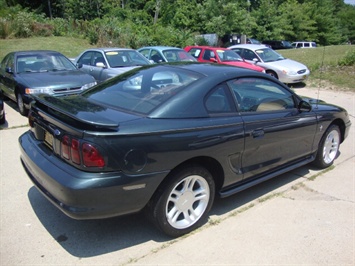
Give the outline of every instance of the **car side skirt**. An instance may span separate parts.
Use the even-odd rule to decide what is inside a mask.
[[[240,192],[263,182],[290,171],[310,163],[315,160],[315,156],[313,155],[303,160],[291,165],[271,173],[267,174],[255,179],[251,179],[250,181],[242,181],[237,184],[234,186],[228,188],[228,189],[220,191],[220,193],[219,194],[221,198],[224,198]]]

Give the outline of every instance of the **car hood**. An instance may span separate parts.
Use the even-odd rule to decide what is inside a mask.
[[[139,116],[127,113],[90,101],[87,98],[80,95],[74,95],[59,97],[52,96],[47,94],[39,94],[34,96],[35,103],[32,104],[34,108],[46,109],[47,105],[51,109],[53,114],[58,115],[62,118],[66,115],[68,121],[77,127],[80,122],[84,128],[91,127],[96,129],[103,128],[117,128],[122,123],[142,118]]]
[[[276,61],[263,63],[260,65],[264,64],[268,66],[268,67],[272,66],[275,68],[286,68],[289,70],[299,71],[299,70],[303,69],[307,69],[307,67],[303,64],[293,60],[289,59],[284,59],[282,60]]]
[[[245,68],[261,72],[264,70],[262,67],[242,61],[228,61],[230,62],[226,61],[228,62],[222,62],[222,64],[234,66],[239,67]]]
[[[18,76],[26,86],[31,88],[40,87],[80,87],[85,84],[95,82],[94,78],[89,75],[78,70],[73,71],[56,71],[33,73],[24,73],[18,74]]]
[[[302,100],[306,101],[307,102],[312,105],[312,110],[315,111],[346,111],[345,109],[336,105],[328,103],[323,100],[309,97],[305,96],[301,96]]]

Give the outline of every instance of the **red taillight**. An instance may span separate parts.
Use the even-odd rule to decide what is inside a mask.
[[[85,166],[90,167],[103,167],[105,164],[104,159],[96,148],[90,144],[86,143],[84,143],[82,148],[83,156],[83,161]]]
[[[84,166],[89,167],[104,167],[105,163],[104,159],[99,152],[97,148],[90,144],[84,142],[81,147],[79,139],[71,138],[67,135],[63,135],[61,143],[61,156],[67,160],[71,160],[74,163],[80,165],[81,163],[81,156],[83,161]],[[82,156],[79,154],[82,153]]]
[[[71,144],[71,159],[74,163],[79,164],[80,164],[80,153],[79,148],[80,148],[79,146],[80,144],[78,140],[76,139],[72,139]]]

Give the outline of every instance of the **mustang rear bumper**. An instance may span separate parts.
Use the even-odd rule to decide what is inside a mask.
[[[97,173],[83,172],[67,164],[57,157],[46,150],[45,146],[36,140],[29,131],[20,136],[19,141],[21,152],[21,161],[28,175],[34,184],[53,204],[70,217],[76,219],[90,219],[105,218],[137,212],[141,210],[147,204],[154,192],[168,172],[163,172],[140,175],[128,175],[121,172]]]

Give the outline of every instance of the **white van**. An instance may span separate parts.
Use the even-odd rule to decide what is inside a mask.
[[[309,42],[304,41],[300,42],[294,42],[290,45],[294,48],[316,48],[317,46],[315,42]]]

